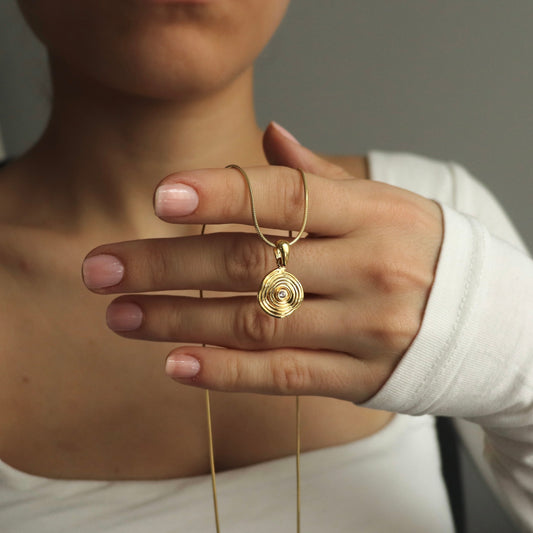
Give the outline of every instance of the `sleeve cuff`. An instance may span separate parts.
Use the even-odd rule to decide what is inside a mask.
[[[433,285],[428,300],[419,332],[392,374],[382,388],[361,406],[415,415],[428,413],[443,414],[435,412],[434,405],[455,379],[469,346],[457,346],[462,342],[468,342],[468,336],[461,335],[468,327],[476,308],[476,302],[483,277],[486,236],[480,223],[468,215],[461,214],[444,204],[439,204],[443,212],[444,234]],[[469,385],[475,388],[475,382]]]

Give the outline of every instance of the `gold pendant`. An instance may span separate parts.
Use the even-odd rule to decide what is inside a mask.
[[[277,318],[283,318],[289,315],[299,307],[303,301],[304,295],[303,287],[297,278],[286,270],[290,247],[288,242],[283,240],[277,240],[274,251],[278,267],[266,275],[263,280],[258,295],[258,300],[261,307],[268,315]]]

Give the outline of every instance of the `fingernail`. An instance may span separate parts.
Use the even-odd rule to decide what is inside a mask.
[[[157,216],[183,216],[191,214],[197,208],[199,201],[197,192],[191,187],[184,184],[179,183],[175,184],[168,184],[159,186],[156,191],[155,196],[155,212]]]
[[[143,316],[142,309],[137,304],[130,302],[113,302],[108,307],[106,313],[106,320],[108,327],[114,331],[130,331],[138,329],[142,322]]]
[[[119,259],[114,256],[107,254],[102,254],[87,258],[83,263],[82,268],[82,273],[84,282],[89,289],[96,289],[113,286],[117,284],[122,280],[124,272],[124,266]]]
[[[276,130],[285,137],[301,146],[301,143],[289,132],[279,124],[277,122],[273,121],[271,123]]]
[[[165,371],[168,376],[172,378],[191,378],[197,375],[200,370],[200,362],[195,358],[191,356],[183,354],[176,354],[168,357],[166,361]]]

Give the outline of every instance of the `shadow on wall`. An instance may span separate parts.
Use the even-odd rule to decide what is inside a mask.
[[[48,115],[50,96],[50,87],[45,48],[33,35],[21,15],[15,0],[1,0],[0,5],[0,71],[2,75],[0,79],[0,125],[3,135],[3,153],[12,156],[19,155],[35,142],[44,128]]]
[[[0,161],[1,161],[6,158],[6,153],[3,138],[2,134],[1,125],[0,126]]]

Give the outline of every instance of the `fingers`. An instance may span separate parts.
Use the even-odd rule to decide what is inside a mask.
[[[154,208],[157,215],[168,222],[197,224],[202,223],[211,224],[234,223],[252,225],[250,194],[244,178],[236,168],[185,171],[172,174],[161,182],[154,195]],[[245,169],[251,183],[259,225],[266,228],[299,230],[302,224],[304,209],[304,190],[301,175],[296,169],[280,166],[262,166]],[[350,231],[361,217],[364,206],[364,192],[369,184],[364,180],[336,180],[323,178],[306,172],[309,195],[309,212],[306,231],[317,235],[332,236],[343,235]]]
[[[90,253],[83,263],[83,277],[87,287],[99,293],[140,292],[167,290],[203,289],[218,291],[247,292],[257,291],[264,276],[277,267],[273,250],[253,233],[219,233],[190,237],[129,241],[100,246]],[[306,292],[332,295],[347,289],[340,284],[340,278],[332,269],[332,257],[337,258],[339,269],[347,263],[346,252],[338,242],[328,239],[302,239],[291,248],[288,268],[301,282]]]
[[[277,123],[271,122],[266,129],[263,136],[263,148],[268,160],[271,165],[281,165],[293,168],[301,168],[307,172],[330,179],[355,179],[344,168],[333,163],[325,159],[306,147],[301,145],[294,137]]]
[[[107,325],[116,332],[129,338],[186,343],[196,343],[252,350],[294,346],[313,349],[322,349],[326,347],[330,350],[350,351],[357,342],[355,336],[346,336],[347,322],[355,323],[357,319],[350,320],[343,305],[336,301],[309,296],[293,314],[281,320],[267,315],[260,307],[255,296],[202,298],[155,295],[136,295],[135,298],[121,297],[110,303],[107,312]]]
[[[382,379],[381,372],[368,364],[343,353],[328,351],[317,351],[301,349],[282,349],[252,352],[243,352],[238,350],[218,348],[207,348],[188,346],[173,350],[167,359],[166,368],[167,375],[183,383],[213,390],[237,392],[248,392],[283,395],[323,395],[360,403],[371,397],[379,387],[378,379]]]

